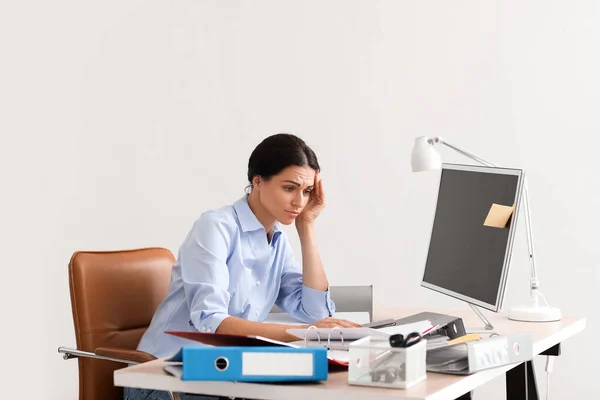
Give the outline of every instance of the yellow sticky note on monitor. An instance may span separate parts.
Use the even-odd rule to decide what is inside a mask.
[[[499,228],[503,228],[507,227],[507,225],[514,211],[515,206],[506,206],[493,203],[486,218],[484,222],[484,226]]]

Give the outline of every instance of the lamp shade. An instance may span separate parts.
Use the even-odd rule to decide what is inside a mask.
[[[441,169],[442,161],[441,156],[434,147],[434,145],[428,142],[428,137],[424,136],[416,137],[414,146],[412,151],[411,162],[413,172],[419,172],[431,170]]]

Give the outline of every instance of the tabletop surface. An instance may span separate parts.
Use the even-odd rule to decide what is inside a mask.
[[[334,396],[343,396],[343,400],[366,399],[425,399],[430,400],[453,399],[478,387],[505,373],[516,365],[509,365],[482,371],[466,376],[460,376],[427,372],[427,380],[408,389],[390,389],[349,385],[347,371],[331,372],[327,381],[316,383],[297,383],[271,384],[236,382],[207,381],[184,381],[163,372],[164,358],[128,367],[114,372],[114,385],[121,386],[220,396],[240,397],[259,399],[304,399],[308,397],[312,400],[325,399]],[[584,317],[563,317],[562,321],[537,323],[510,321],[505,314],[486,313],[486,317],[496,328],[499,334],[531,332],[534,342],[533,351],[536,355],[582,331],[587,323]],[[458,311],[440,310],[434,311],[461,317],[466,327],[478,327],[483,325],[471,309]],[[396,309],[390,308],[376,312],[376,319],[401,318],[427,310],[421,309]]]

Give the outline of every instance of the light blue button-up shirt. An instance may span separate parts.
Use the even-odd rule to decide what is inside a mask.
[[[196,342],[166,334],[165,331],[190,331],[215,332],[220,323],[230,315],[252,321],[263,322],[274,304],[302,322],[311,323],[333,315],[335,307],[327,292],[312,289],[303,284],[301,266],[295,260],[285,233],[281,231],[278,221],[274,226],[272,240],[268,242],[265,230],[248,205],[247,195],[232,205],[204,213],[194,224],[179,250],[178,256],[172,270],[168,295],[157,309],[150,325],[140,341],[138,349],[159,357],[174,355],[182,346],[201,345]]]

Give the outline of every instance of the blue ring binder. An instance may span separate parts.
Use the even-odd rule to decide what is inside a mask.
[[[295,381],[317,381],[328,380],[328,364],[327,351],[324,347],[314,348],[302,348],[263,346],[252,347],[242,346],[207,347],[185,346],[176,355],[169,359],[170,363],[164,368],[167,372],[177,375],[183,380],[212,381],[276,382]]]

